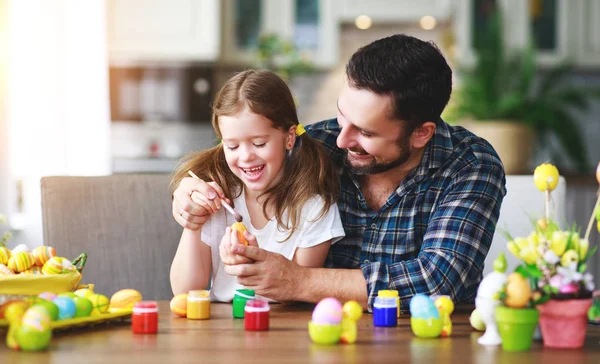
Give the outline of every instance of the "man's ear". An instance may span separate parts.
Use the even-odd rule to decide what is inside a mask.
[[[419,149],[425,147],[426,145],[433,136],[435,132],[436,128],[436,124],[433,122],[425,122],[420,126],[415,129],[411,135],[410,139],[410,143],[413,148]]]

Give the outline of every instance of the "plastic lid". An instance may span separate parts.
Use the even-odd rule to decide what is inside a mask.
[[[238,289],[237,291],[236,289],[235,295],[241,297],[248,299],[253,299],[255,296],[255,292],[254,290],[246,289]]]
[[[210,296],[210,292],[207,290],[193,290],[188,292],[188,297],[209,298],[208,297]]]
[[[395,297],[385,297],[379,296],[375,298],[374,305],[376,307],[389,308],[393,307],[397,307],[397,301]]]
[[[143,301],[135,303],[134,308],[149,308],[156,309],[158,306],[156,301]]]
[[[246,302],[245,309],[245,311],[250,312],[260,312],[269,311],[270,309],[269,303],[265,300],[259,299],[253,299],[255,300],[250,300]]]
[[[399,297],[399,294],[397,290],[379,290],[378,292],[378,296],[381,297]]]

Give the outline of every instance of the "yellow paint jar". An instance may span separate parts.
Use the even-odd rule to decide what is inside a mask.
[[[187,299],[187,319],[210,319],[210,307],[209,290],[193,290],[189,291]]]
[[[397,290],[379,290],[378,292],[378,296],[381,297],[394,297],[396,298],[397,312],[397,316],[399,319],[400,315],[400,303],[399,294]]]

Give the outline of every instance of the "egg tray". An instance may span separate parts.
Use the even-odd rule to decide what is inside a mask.
[[[86,317],[82,317],[63,320],[53,321],[51,323],[51,327],[53,331],[67,331],[72,329],[89,328],[95,328],[100,326],[104,326],[108,324],[118,323],[122,323],[127,321],[131,318],[132,310],[122,310],[117,312],[99,314]],[[4,319],[0,319],[0,330],[4,330],[8,329],[8,321]]]

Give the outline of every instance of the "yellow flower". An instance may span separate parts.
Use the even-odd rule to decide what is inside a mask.
[[[579,242],[579,246],[578,250],[579,254],[579,260],[583,260],[586,256],[588,252],[589,247],[589,243],[588,239],[581,239]]]
[[[578,254],[575,250],[571,249],[567,251],[566,251],[562,257],[561,260],[561,266],[566,267],[567,267],[572,263],[577,263],[579,260],[579,256]]]
[[[518,258],[520,258],[520,250],[518,246],[514,241],[511,241],[507,243],[508,250],[515,256]]]
[[[528,247],[520,251],[520,258],[524,260],[527,264],[536,264],[538,259],[539,255],[536,248],[531,246],[528,246]]]
[[[519,237],[515,239],[514,242],[517,246],[519,250],[521,250],[529,246],[529,242],[528,239],[520,237]]]
[[[550,244],[550,248],[556,255],[560,257],[564,253],[567,246],[569,236],[568,233],[561,231],[555,231],[552,235],[551,243]]]
[[[533,232],[528,236],[527,241],[528,239],[528,244],[536,248],[538,247],[540,238],[537,233]]]
[[[542,192],[547,191],[553,191],[556,187],[558,183],[559,174],[558,170],[554,165],[545,163],[540,165],[535,169],[534,174],[534,182],[537,188]]]

